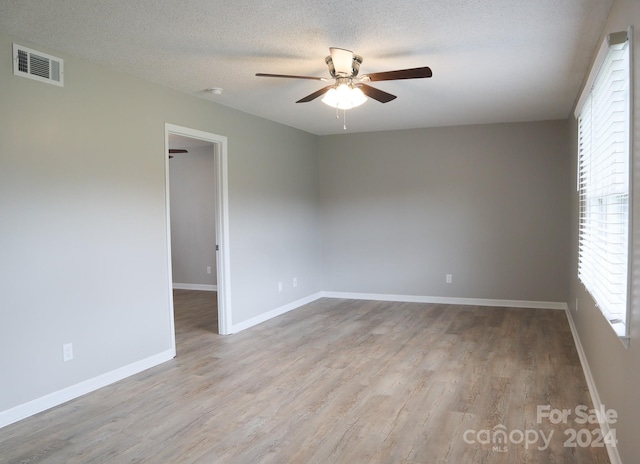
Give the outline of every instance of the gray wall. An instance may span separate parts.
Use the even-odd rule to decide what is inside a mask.
[[[215,204],[216,198],[215,173],[213,143],[206,147],[190,147],[187,154],[177,154],[169,161],[170,195],[172,271],[173,283],[217,286],[216,267],[216,255]],[[206,273],[207,266],[211,267],[211,274]]]
[[[320,172],[323,249],[323,290],[404,295],[566,302],[569,216],[568,194],[570,178],[566,121],[455,127],[328,136],[320,138]],[[445,284],[445,274],[452,274],[453,283]]]
[[[638,426],[640,422],[640,403],[637,396],[640,391],[640,208],[640,35],[640,3],[635,0],[615,0],[603,33],[617,32],[633,25],[635,29],[634,50],[634,132],[635,146],[634,150],[633,213],[633,235],[631,316],[628,322],[631,332],[630,346],[627,350],[617,337],[577,277],[578,222],[578,200],[574,175],[571,199],[571,227],[570,304],[571,313],[601,401],[606,407],[615,409],[619,415],[618,422],[610,426],[616,430],[619,443],[618,447],[623,463],[637,463],[640,456],[640,442],[638,438]],[[572,157],[572,172],[576,172],[577,156],[577,126],[573,115],[570,119],[569,137]]]
[[[1,412],[171,349],[165,191],[165,122],[222,135],[228,137],[231,289],[233,323],[238,323],[320,291],[320,256],[317,217],[317,137],[145,81],[118,73],[20,40],[15,42],[65,59],[65,86],[61,88],[12,75],[11,37],[0,34],[0,219],[0,280],[2,287],[0,334]],[[278,293],[276,280],[294,272],[299,276],[300,286]],[[63,363],[62,344],[74,343],[75,360]]]

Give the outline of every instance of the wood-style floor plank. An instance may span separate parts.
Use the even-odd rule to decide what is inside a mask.
[[[609,463],[604,447],[564,448],[565,429],[585,427],[572,421],[558,425],[536,420],[537,404],[573,410],[580,405],[592,405],[565,314],[561,311],[323,299],[233,336],[217,336],[215,293],[177,290],[175,296],[177,357],[171,361],[0,430],[0,463],[311,463],[326,464],[541,463]],[[482,443],[476,432],[484,429],[494,431],[500,427],[507,432],[533,430],[554,433],[548,449],[538,449],[538,445]]]

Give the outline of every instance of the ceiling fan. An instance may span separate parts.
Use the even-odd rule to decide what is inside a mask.
[[[366,101],[367,96],[382,103],[386,103],[394,100],[396,96],[366,84],[372,82],[407,79],[428,78],[432,76],[432,70],[428,67],[423,67],[375,73],[358,75],[363,58],[349,50],[331,47],[329,56],[324,59],[332,78],[261,73],[256,73],[257,77],[270,77],[317,80],[327,82],[333,79],[335,82],[297,101],[296,103],[303,103],[312,101],[319,97],[324,95],[323,102],[332,107],[345,110],[358,106]]]

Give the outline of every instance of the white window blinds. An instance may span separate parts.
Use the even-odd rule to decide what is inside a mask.
[[[578,276],[618,335],[624,337],[628,334],[627,325],[629,250],[630,171],[630,78],[630,59],[628,33],[624,32],[609,35],[600,57],[601,65],[591,73],[588,83],[592,83],[581,96],[578,110],[578,180],[579,202],[579,253]]]

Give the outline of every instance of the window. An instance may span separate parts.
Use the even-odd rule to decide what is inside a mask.
[[[577,106],[578,130],[579,255],[578,276],[593,299],[619,337],[628,338],[627,320],[629,299],[629,250],[631,165],[630,160],[630,100],[630,30],[608,35],[599,53]]]

